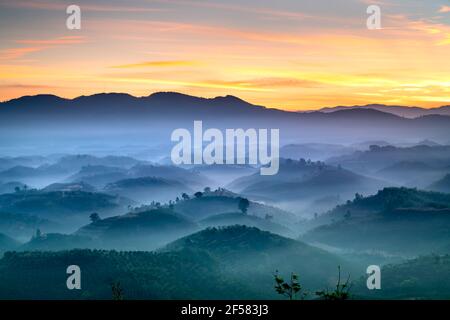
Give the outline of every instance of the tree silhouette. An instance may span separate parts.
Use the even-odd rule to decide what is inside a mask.
[[[332,292],[328,291],[328,289],[316,292],[316,295],[320,298],[324,300],[348,300],[350,297],[350,291],[351,285],[349,284],[350,276],[350,274],[348,277],[345,283],[341,284],[341,270],[339,265],[338,267],[338,278],[335,290],[331,291]]]
[[[95,213],[92,213],[89,217],[92,223],[94,223],[100,221],[101,219],[99,215],[100,214],[93,212]]]
[[[182,193],[182,196],[183,200],[189,200],[190,198],[188,194],[184,193]]]
[[[193,195],[197,198],[201,198],[203,195],[203,193],[199,191],[200,192],[197,192]]]
[[[120,282],[115,282],[111,284],[112,298],[114,300],[124,300],[123,290],[121,286]]]
[[[246,214],[249,206],[250,204],[249,200],[245,198],[240,198],[238,205],[239,210],[244,214]]]
[[[274,275],[275,285],[275,291],[279,294],[285,296],[291,300],[295,300],[297,295],[300,291],[300,298],[303,299],[306,297],[307,293],[305,292],[301,292],[302,288],[300,284],[299,285],[298,277],[296,274],[292,273],[291,274],[289,283],[285,281],[284,280],[278,273],[278,271],[276,271]]]

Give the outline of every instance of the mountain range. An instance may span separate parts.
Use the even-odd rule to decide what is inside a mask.
[[[294,112],[272,109],[252,104],[233,96],[218,97],[207,99],[170,92],[160,92],[144,97],[136,97],[121,93],[98,94],[70,99],[66,99],[50,95],[27,96],[0,103],[0,135],[12,137],[4,143],[14,146],[19,140],[23,143],[38,143],[40,139],[51,137],[54,144],[63,143],[67,146],[67,139],[93,144],[100,141],[105,145],[121,142],[129,143],[130,138],[139,143],[170,144],[170,135],[173,130],[180,127],[191,128],[194,120],[202,120],[205,126],[222,129],[229,128],[280,128],[282,144],[325,140],[329,143],[344,142],[359,142],[372,139],[390,139],[394,137],[399,140],[414,141],[429,139],[439,143],[447,142],[450,135],[450,116],[446,115],[427,114],[413,119],[403,117],[393,114],[382,108],[342,108],[332,112]]]
[[[331,107],[322,108],[317,111],[321,112],[326,113],[334,112],[342,110],[357,109],[366,109],[377,110],[383,112],[394,114],[401,117],[410,118],[415,118],[428,115],[450,115],[450,105],[427,109],[425,108],[410,106],[384,105],[383,104],[370,104],[366,105],[342,106]],[[316,112],[314,111],[299,111],[302,112]]]

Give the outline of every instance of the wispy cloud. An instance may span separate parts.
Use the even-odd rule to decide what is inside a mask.
[[[195,61],[173,60],[163,60],[161,61],[149,61],[138,63],[132,64],[128,64],[113,66],[112,68],[140,68],[159,67],[177,67],[192,66],[197,64],[199,63]]]
[[[159,12],[168,11],[168,9],[148,7],[149,6],[129,6],[106,4],[79,4],[83,11],[102,12]],[[16,1],[0,2],[0,6],[3,6],[19,8],[24,8],[41,10],[60,11],[64,11],[70,3],[58,3],[53,1],[27,0],[29,1],[21,0],[14,0]]]
[[[40,51],[44,49],[44,47],[25,47],[21,48],[12,48],[1,50],[0,51],[0,60],[14,60],[22,57],[26,55],[27,54]]]
[[[450,12],[450,6],[443,5],[439,10],[440,13],[446,13]]]
[[[66,36],[64,37],[60,37],[53,39],[44,39],[38,40],[34,39],[22,40],[17,40],[14,42],[22,44],[43,45],[43,46],[54,45],[76,44],[87,42],[86,41],[85,37],[81,36]]]
[[[85,38],[81,36],[67,36],[50,39],[32,39],[16,40],[13,42],[21,44],[31,45],[27,47],[13,48],[9,48],[0,50],[0,60],[15,60],[21,58],[26,55],[33,53],[42,51],[53,47],[67,45],[78,44],[86,42]]]
[[[0,88],[5,89],[46,89],[50,89],[61,88],[58,86],[40,85],[29,84],[7,84],[3,85],[0,85]]]

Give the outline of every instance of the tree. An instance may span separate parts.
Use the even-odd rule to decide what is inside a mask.
[[[121,286],[120,282],[115,282],[111,284],[112,298],[114,300],[124,300],[123,290]]]
[[[14,189],[16,193],[19,193],[20,191],[20,187],[16,186]]]
[[[208,194],[211,193],[211,188],[209,187],[205,187],[204,189],[204,193]]]
[[[300,293],[300,298],[303,299],[306,297],[307,293],[305,292],[301,292],[302,288],[300,284],[299,283],[298,277],[296,274],[292,273],[291,274],[289,283],[285,281],[284,280],[278,273],[278,271],[276,271],[274,275],[275,285],[274,287],[276,292],[281,295],[285,296],[291,300],[296,299],[297,294]]]
[[[189,200],[190,198],[188,194],[184,193],[182,193],[182,196],[183,200]]]
[[[338,267],[338,278],[335,290],[331,291],[332,292],[328,291],[328,289],[316,292],[316,295],[320,298],[324,300],[348,300],[350,297],[350,291],[351,285],[349,284],[350,276],[350,274],[348,277],[345,283],[341,285],[341,270],[339,265]]]
[[[98,213],[92,213],[89,217],[92,223],[94,223],[100,221],[101,219]]]
[[[244,214],[246,214],[249,206],[250,204],[249,200],[245,198],[240,198],[238,205],[239,210]]]
[[[349,219],[351,218],[351,214],[350,210],[347,210],[344,216],[344,218],[348,220]]]
[[[199,191],[200,192],[197,192],[193,195],[197,198],[201,198],[203,195],[203,193]]]

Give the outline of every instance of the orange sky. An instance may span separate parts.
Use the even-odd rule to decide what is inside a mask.
[[[6,100],[24,95],[49,93],[71,98],[101,92],[126,92],[138,96],[147,95],[156,91],[175,91],[206,97],[231,94],[257,104],[292,110],[315,109],[326,106],[378,103],[433,107],[450,104],[450,30],[448,1],[411,1],[408,6],[402,1],[389,0],[378,2],[382,11],[382,30],[370,30],[366,28],[367,0],[336,1],[330,9],[330,1],[297,1],[294,6],[293,1],[153,1],[149,0],[115,1],[78,1],[82,11],[82,30],[67,30],[65,24],[67,3],[63,1],[0,1],[0,100]]]

